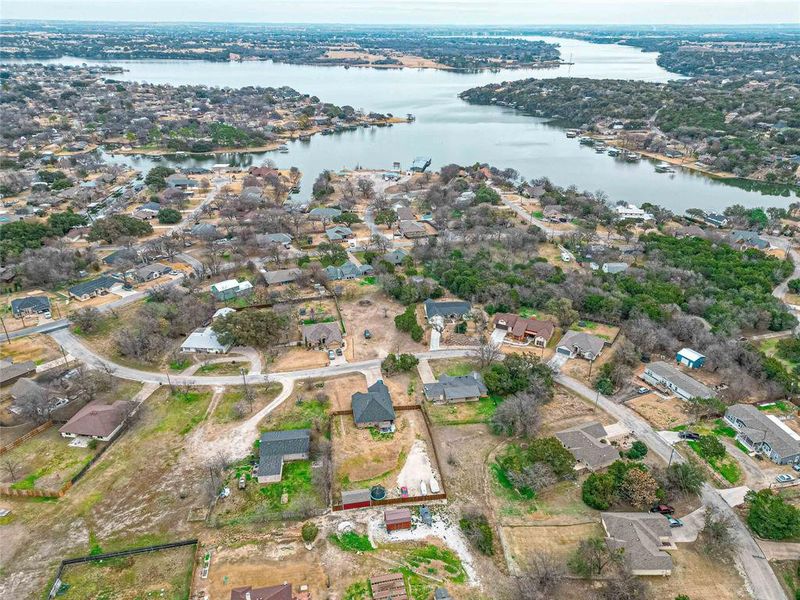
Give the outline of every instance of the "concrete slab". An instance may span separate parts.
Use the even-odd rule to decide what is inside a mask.
[[[704,527],[705,511],[705,507],[701,507],[683,517],[679,517],[684,527],[672,528],[672,532],[673,542],[690,543],[695,541],[698,535]]]
[[[680,441],[679,432],[671,431],[658,431],[657,433],[664,441],[670,445],[674,445],[676,443]]]
[[[608,438],[614,438],[623,437],[631,433],[631,430],[627,426],[620,422],[618,422],[605,426],[606,434]]]
[[[718,490],[718,492],[725,502],[731,507],[735,507],[744,503],[744,499],[747,492],[751,491],[749,487],[745,486],[740,486],[735,488],[723,489]]]
[[[435,383],[437,378],[435,378],[429,363],[427,359],[421,359],[417,366],[419,375],[421,380],[423,384]]]

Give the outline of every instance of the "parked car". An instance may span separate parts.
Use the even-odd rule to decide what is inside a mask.
[[[780,483],[787,483],[793,481],[794,481],[794,477],[790,475],[786,474],[781,474],[776,477],[776,481]]]
[[[400,492],[401,490],[401,497],[406,498],[409,496],[408,490],[407,486],[402,486]]]
[[[332,361],[335,360],[335,353],[333,350],[329,350],[328,353],[328,359]]]
[[[646,387],[642,386],[637,388],[637,393],[640,394],[645,394],[650,392],[650,389]]]
[[[243,474],[239,479],[238,483],[238,487],[241,491],[242,490],[246,488],[246,478]]]
[[[343,352],[341,348],[337,348],[335,352],[337,356],[342,356],[343,354]]]
[[[679,438],[685,440],[698,441],[700,438],[700,434],[690,431],[679,431]]]
[[[797,472],[800,472],[800,464],[794,464],[792,467],[793,470]]]
[[[363,334],[365,339],[371,339],[371,332],[367,329],[365,329]]]
[[[671,528],[680,527],[684,526],[683,525],[682,521],[669,515],[665,515]]]
[[[651,513],[658,513],[666,515],[672,515],[675,511],[673,507],[668,505],[662,504],[658,504],[660,505],[653,506],[650,510]]]

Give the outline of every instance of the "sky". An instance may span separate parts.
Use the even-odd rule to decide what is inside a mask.
[[[745,24],[800,23],[800,0],[440,0],[1,0],[0,19],[117,21],[230,22],[383,24],[507,24],[516,25],[559,24]]]

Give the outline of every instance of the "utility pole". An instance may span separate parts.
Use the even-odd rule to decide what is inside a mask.
[[[5,324],[1,314],[0,317],[0,324],[2,324],[2,327],[8,342],[11,342],[10,337],[5,325]]]
[[[671,445],[671,452],[670,457],[668,463],[668,469],[671,465],[671,461],[672,462],[675,451],[674,445]]]
[[[168,384],[170,388],[170,392],[173,393],[174,393],[174,388],[172,383],[171,382],[169,371],[167,369],[166,374],[168,380]]]
[[[595,403],[593,408],[593,412],[596,412],[598,407],[600,391],[597,388],[596,392],[596,396]]]

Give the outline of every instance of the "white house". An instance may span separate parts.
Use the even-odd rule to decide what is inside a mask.
[[[626,219],[644,221],[653,220],[653,215],[632,204],[625,205],[617,206],[615,208],[617,215],[620,219]]]
[[[202,353],[223,354],[228,352],[231,346],[230,344],[224,345],[220,342],[216,334],[210,326],[209,327],[199,328],[192,332],[183,343],[181,346],[181,352],[190,353]]]

